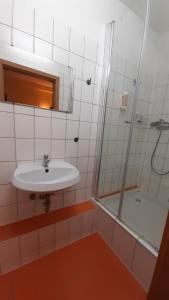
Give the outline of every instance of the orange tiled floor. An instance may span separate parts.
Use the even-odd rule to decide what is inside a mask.
[[[129,273],[119,260],[111,251],[104,242],[96,233],[86,238],[44,257],[37,261],[1,277],[0,280],[0,299],[3,300],[84,300],[146,300],[146,293],[142,288]]]

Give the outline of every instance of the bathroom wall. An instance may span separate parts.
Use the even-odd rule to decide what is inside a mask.
[[[46,58],[55,60],[61,63],[72,66],[75,70],[74,95],[74,105],[73,114],[69,114],[23,106],[3,103],[0,103],[0,220],[0,225],[7,224],[12,222],[44,213],[43,202],[37,194],[36,200],[30,200],[30,193],[15,189],[11,183],[12,174],[19,163],[37,160],[42,160],[43,154],[49,154],[52,159],[63,159],[77,166],[81,174],[81,179],[80,183],[73,187],[62,192],[56,193],[51,198],[51,210],[53,210],[84,201],[91,196],[94,167],[95,145],[101,86],[101,81],[103,58],[103,25],[95,25],[93,31],[89,36],[84,32],[67,24],[66,22],[60,22],[57,18],[53,19],[53,15],[44,14],[42,7],[34,9],[30,6],[24,4],[19,1],[14,1],[14,8],[12,11],[13,1],[8,0],[6,1],[0,1],[0,41],[7,44],[29,51]],[[91,77],[93,83],[89,86],[84,82]],[[77,135],[80,139],[78,143],[73,142]]]

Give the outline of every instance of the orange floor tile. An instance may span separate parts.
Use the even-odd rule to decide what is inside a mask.
[[[123,266],[119,260],[111,251],[104,242],[96,233],[86,238],[44,257],[39,260],[12,272],[0,278],[0,299],[5,300],[90,300],[146,300],[146,294],[144,290],[130,274],[127,269]]]

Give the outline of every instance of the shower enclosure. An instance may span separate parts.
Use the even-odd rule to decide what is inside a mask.
[[[144,1],[144,6],[138,14],[134,7],[125,7],[125,15],[123,4],[119,4],[118,10],[113,22],[107,25],[105,45],[103,85],[103,97],[100,107],[100,122],[103,126],[102,131],[99,124],[97,149],[98,153],[98,163],[97,167],[98,175],[95,185],[95,198],[100,206],[118,219],[146,242],[158,253],[168,212],[169,194],[169,71],[169,23],[167,15],[165,25],[159,17],[163,18],[167,7],[159,1]]]

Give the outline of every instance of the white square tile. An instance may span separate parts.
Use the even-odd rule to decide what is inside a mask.
[[[19,161],[30,160],[34,160],[34,140],[32,139],[16,139],[16,160]]]
[[[83,218],[82,220],[82,215],[78,215],[80,216],[76,216],[70,219],[70,242],[72,242],[81,238],[82,236],[82,224]]]
[[[92,139],[96,139],[97,135],[97,123],[92,123],[91,126],[91,134],[90,138]]]
[[[99,106],[97,105],[93,105],[92,118],[92,122],[96,122],[97,123],[98,122],[99,114]]]
[[[96,62],[97,58],[97,41],[92,40],[88,38],[85,35],[85,52],[84,54],[85,58],[86,58],[95,62]]]
[[[80,116],[80,102],[78,101],[73,101],[73,113],[68,113],[67,115],[67,119],[70,120],[79,120]]]
[[[66,120],[61,119],[57,119],[53,118],[52,121],[52,138],[55,139],[65,139],[66,131]]]
[[[31,36],[25,33],[14,29],[13,34],[13,45],[18,48],[31,52],[33,52],[33,36]]]
[[[97,212],[97,228],[98,232],[101,236],[108,244],[110,246],[112,245],[112,241],[114,232],[114,220],[107,215],[102,209],[99,209]]]
[[[132,272],[134,272],[134,274],[139,282],[143,285],[146,290],[150,290],[149,289],[154,271],[156,263],[156,257],[154,256],[145,248],[139,243],[137,243],[137,246],[135,252],[133,264],[132,268]]]
[[[36,258],[38,257],[39,244],[38,239],[38,231],[34,231],[23,235],[20,237],[21,255],[22,263],[26,263],[27,262],[32,261]]]
[[[0,111],[7,112],[13,112],[13,104],[9,103],[0,102]]]
[[[96,66],[95,63],[85,60],[84,61],[83,76],[83,78],[86,82],[86,80],[91,78],[91,82],[94,83],[95,81],[95,70]]]
[[[80,122],[79,138],[82,139],[90,139],[90,133],[91,127],[91,123],[85,122]]]
[[[7,240],[0,243],[0,262],[9,261],[17,257],[19,257],[19,239],[18,237],[16,238],[12,238]]]
[[[44,155],[44,154],[48,154],[48,156],[51,152],[51,141],[46,139],[36,139],[35,142],[35,159],[42,159]]]
[[[76,100],[81,100],[82,86],[82,81],[77,79],[75,79],[74,82],[74,90],[73,88],[74,98]]]
[[[87,235],[91,234],[91,233],[95,232],[96,215],[96,210],[93,210],[83,214],[83,218],[82,231],[84,236]]]
[[[51,195],[51,211],[62,208],[64,207],[63,202],[63,195],[62,191],[60,192],[55,193],[52,197]]]
[[[17,197],[18,203],[21,202],[26,202],[31,201],[30,196],[30,192],[18,189],[17,192]]]
[[[70,32],[70,27],[64,24],[62,24],[55,19],[54,22],[54,43],[55,45],[63,48],[67,50],[69,50],[69,46]]]
[[[103,67],[99,65],[96,65],[95,76],[95,84],[101,86],[103,73]]]
[[[70,46],[70,51],[81,56],[85,55],[84,54],[84,34],[81,33],[77,31],[72,28],[71,29]]]
[[[97,63],[101,65],[103,65],[104,59],[104,43],[100,43],[99,41],[98,45],[97,54]]]
[[[65,246],[67,243],[68,245],[70,233],[70,225],[69,220],[65,220],[67,221],[64,221],[56,223],[56,248],[60,248]]]
[[[78,157],[78,161],[77,165],[78,169],[80,172],[80,173],[84,173],[87,172],[88,166],[88,157]]]
[[[93,99],[93,104],[99,105],[100,101],[101,101],[101,97],[103,94],[103,90],[98,86],[94,86]]]
[[[35,108],[35,116],[39,116],[46,117],[50,118],[52,114],[50,109]]]
[[[86,187],[87,179],[87,173],[82,173],[84,174],[81,174],[79,183],[77,185],[77,189],[82,189]]]
[[[40,249],[40,257],[48,255],[50,253],[54,252],[56,250],[56,246],[55,243],[50,243],[52,244],[47,244],[47,245],[41,248]]]
[[[19,220],[21,220],[33,217],[35,216],[35,201],[33,200],[34,201],[29,201],[21,203],[18,203],[18,216]]]
[[[70,192],[65,192],[64,195],[64,207],[70,206],[76,203],[75,191],[68,191]]]
[[[77,165],[77,158],[66,158],[65,161],[71,164],[76,167]]]
[[[89,157],[88,166],[88,172],[90,172],[94,171],[95,165],[95,157]]]
[[[0,112],[0,137],[14,137],[14,117],[12,113]]]
[[[35,38],[35,54],[37,54],[38,55],[46,58],[52,60],[52,45],[47,42],[41,40],[37,38]]]
[[[8,206],[4,206],[0,207],[0,225],[3,225],[11,223],[16,222],[18,218],[17,209],[17,204],[12,204]]]
[[[93,101],[93,85],[87,85],[86,82],[83,81],[82,86],[82,96],[81,100],[84,102],[92,103]]]
[[[40,117],[35,117],[35,138],[49,138],[47,139],[51,138],[51,120],[50,118]]]
[[[79,143],[78,153],[78,157],[84,156],[88,156],[89,152],[89,140],[80,140]]]
[[[21,266],[20,257],[18,257],[20,256],[16,257],[8,261],[5,261],[1,263],[1,271],[2,273],[6,273],[12,271],[17,268]]]
[[[0,24],[0,42],[7,43],[7,44],[11,44],[11,29],[8,27],[2,24]]]
[[[36,11],[35,16],[35,36],[40,38],[51,43],[52,43],[53,39],[53,19],[45,14],[43,14],[38,11]]]
[[[77,78],[82,79],[83,63],[83,58],[77,55],[70,53],[69,64],[74,70],[74,74],[75,78]]]
[[[33,116],[17,114],[15,116],[15,134],[16,138],[34,138],[34,118]]]
[[[28,6],[25,1],[23,4],[21,1],[19,1],[15,0],[14,10],[13,21],[13,26],[18,29],[30,34],[33,34],[34,15],[34,12],[32,8],[28,7]]]
[[[40,247],[41,248],[49,244],[55,243],[56,239],[56,228],[55,224],[50,224],[52,225],[46,226],[45,227],[40,229],[39,231],[39,235]]]
[[[72,139],[72,140],[76,137],[78,137],[79,127],[79,122],[75,121],[69,121],[68,119],[67,123],[66,138],[67,139]]]
[[[78,189],[80,190],[76,190],[76,202],[79,203],[87,201],[86,200],[86,189]]]
[[[16,163],[14,162],[1,162],[0,165],[0,184],[6,184],[11,183],[14,171],[16,168]]]
[[[112,248],[125,264],[130,268],[131,268],[132,261],[134,254],[136,243],[136,239],[118,224],[116,222],[114,230],[114,235],[112,244]]]
[[[14,107],[14,112],[19,114],[34,115],[34,111],[35,111],[34,107],[30,107],[25,105],[19,105],[15,104]]]
[[[52,158],[57,158],[55,159],[64,158],[65,152],[65,140],[52,140]]]
[[[53,52],[53,60],[62,64],[67,65],[68,65],[69,57],[69,53],[68,51],[55,46],[54,45]]]
[[[15,159],[15,143],[14,138],[0,138],[0,146],[1,144],[0,151],[0,161],[14,161]]]
[[[52,118],[65,119],[66,119],[67,115],[66,113],[52,110]]]
[[[91,122],[92,110],[92,105],[87,103],[82,102],[81,105],[81,111],[80,120],[82,121]]]
[[[66,152],[65,156],[68,157],[77,157],[77,147],[78,147],[77,143],[73,142],[75,141],[70,140],[66,140]]]
[[[6,25],[11,25],[12,23],[12,14],[13,0],[5,0],[5,2],[2,0],[0,2],[0,22],[3,23],[8,24]]]
[[[16,202],[16,190],[14,186],[10,184],[6,184],[4,185],[0,185],[0,206],[10,205],[11,204]]]

